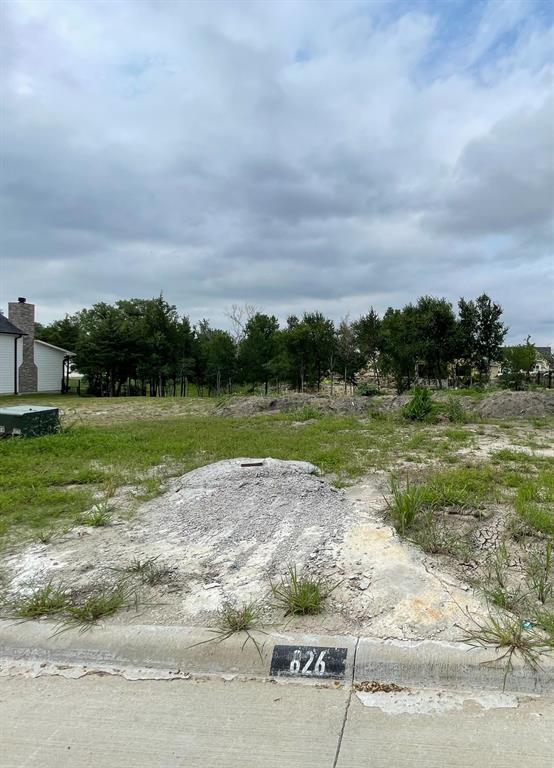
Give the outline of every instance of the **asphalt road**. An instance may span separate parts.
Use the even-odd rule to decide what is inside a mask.
[[[91,675],[76,680],[52,675],[34,679],[18,676],[0,678],[0,767],[5,768],[365,768],[553,768],[554,699],[519,696],[519,701],[492,697],[484,706],[469,697],[444,693],[415,693],[389,707],[390,698],[361,696],[370,702],[385,701],[384,709],[362,703],[357,694],[344,689],[320,688],[312,685],[212,680],[131,681],[117,676]]]

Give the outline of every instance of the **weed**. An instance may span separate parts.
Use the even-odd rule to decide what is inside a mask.
[[[412,540],[417,544],[426,552],[433,554],[442,554],[449,555],[456,558],[461,561],[467,560],[470,554],[468,544],[463,540],[450,533],[446,525],[435,520],[432,510],[428,510],[425,515],[421,518],[421,523],[416,526],[411,536]]]
[[[551,610],[542,610],[535,613],[533,617],[534,622],[540,629],[546,633],[553,648],[554,646],[554,612]]]
[[[451,396],[448,399],[446,407],[446,414],[449,422],[454,423],[464,423],[468,420],[464,409],[459,399]]]
[[[208,631],[215,633],[215,637],[196,643],[192,647],[213,642],[219,643],[224,641],[233,635],[244,632],[246,636],[242,648],[243,649],[249,640],[254,644],[259,655],[263,661],[262,652],[263,647],[251,633],[255,631],[266,634],[258,625],[261,613],[260,605],[256,602],[244,603],[237,605],[227,602],[218,611],[216,628]]]
[[[391,476],[390,483],[390,497],[385,499],[386,505],[394,526],[401,535],[404,535],[408,529],[412,527],[417,517],[423,509],[423,497],[422,486],[411,484],[407,477],[405,489],[401,489],[397,479]]]
[[[552,565],[552,541],[548,540],[545,545],[544,552],[532,553],[527,559],[525,566],[525,571],[528,585],[539,601],[543,605],[553,596],[554,592]]]
[[[300,421],[306,421],[321,418],[322,414],[315,408],[309,405],[305,405],[293,414],[295,420]]]
[[[109,525],[111,521],[111,514],[114,508],[110,504],[107,499],[103,499],[95,504],[91,511],[82,516],[81,520],[82,524],[94,527],[103,527]]]
[[[68,601],[68,597],[67,590],[61,585],[50,581],[44,585],[34,588],[30,595],[18,597],[12,605],[11,609],[16,616],[20,618],[29,619],[60,614],[66,608]]]
[[[324,578],[307,575],[299,575],[295,566],[291,566],[286,576],[282,577],[277,583],[271,585],[272,592],[276,607],[283,609],[286,615],[314,615],[322,612],[325,600],[339,584],[331,585]]]
[[[507,611],[520,615],[524,597],[519,590],[512,591],[505,587],[497,585],[490,587],[484,587],[483,593],[488,603]]]
[[[414,421],[429,421],[437,409],[433,402],[430,390],[418,387],[414,389],[412,399],[402,407],[402,414],[406,419]]]
[[[505,542],[503,542],[487,555],[485,566],[486,570],[486,581],[488,585],[492,585],[506,591],[508,579],[507,571],[508,565],[508,552]]]
[[[38,532],[37,536],[37,540],[42,544],[46,544],[50,543],[55,536],[56,532],[53,528],[48,528],[50,529],[45,529]]]
[[[112,498],[116,494],[118,486],[116,479],[112,475],[105,480],[103,487],[103,491],[105,499]]]
[[[466,611],[467,616],[471,619],[474,628],[464,629],[465,633],[461,640],[475,647],[492,648],[502,653],[496,661],[506,661],[504,680],[504,689],[506,684],[507,677],[513,669],[513,658],[519,656],[524,663],[536,671],[540,666],[541,655],[553,649],[552,642],[533,629],[526,629],[518,616],[505,616],[499,617],[491,614],[484,620],[477,620]]]
[[[121,584],[113,586],[100,586],[80,601],[66,605],[64,612],[64,617],[60,623],[60,628],[58,632],[77,627],[82,631],[89,629],[101,619],[112,615],[122,608],[130,604],[132,598],[137,606],[137,598],[136,593],[130,591]]]
[[[160,556],[144,559],[134,558],[127,567],[121,570],[129,574],[138,576],[142,584],[154,586],[164,582],[172,573],[174,569],[157,562]]]

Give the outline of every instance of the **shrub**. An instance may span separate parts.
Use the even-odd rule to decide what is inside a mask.
[[[376,396],[380,394],[380,390],[376,385],[368,383],[364,383],[359,385],[357,389],[357,393],[361,396],[370,397]]]
[[[405,419],[416,421],[425,421],[430,419],[433,415],[436,409],[433,403],[430,390],[422,388],[414,388],[412,399],[402,408],[402,413]]]

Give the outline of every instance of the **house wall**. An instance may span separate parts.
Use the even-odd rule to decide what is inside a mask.
[[[64,352],[52,348],[35,341],[34,350],[34,357],[38,370],[38,392],[59,392],[61,388],[61,383],[63,372],[63,366]]]
[[[0,334],[0,394],[14,394],[14,336],[6,334]],[[21,338],[18,341],[18,364],[21,360],[22,354],[22,347]]]

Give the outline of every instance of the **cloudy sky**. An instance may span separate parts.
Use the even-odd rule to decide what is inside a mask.
[[[405,303],[423,294],[473,297],[485,290],[503,304],[512,342],[530,333],[537,344],[554,343],[554,163],[553,12],[549,0],[389,2],[303,1],[217,2],[24,0],[0,4],[0,307],[21,294],[37,303],[38,319],[44,323],[99,300],[163,293],[193,320],[206,316],[225,326],[224,309],[245,301],[285,318],[288,313],[317,308],[334,317]]]

